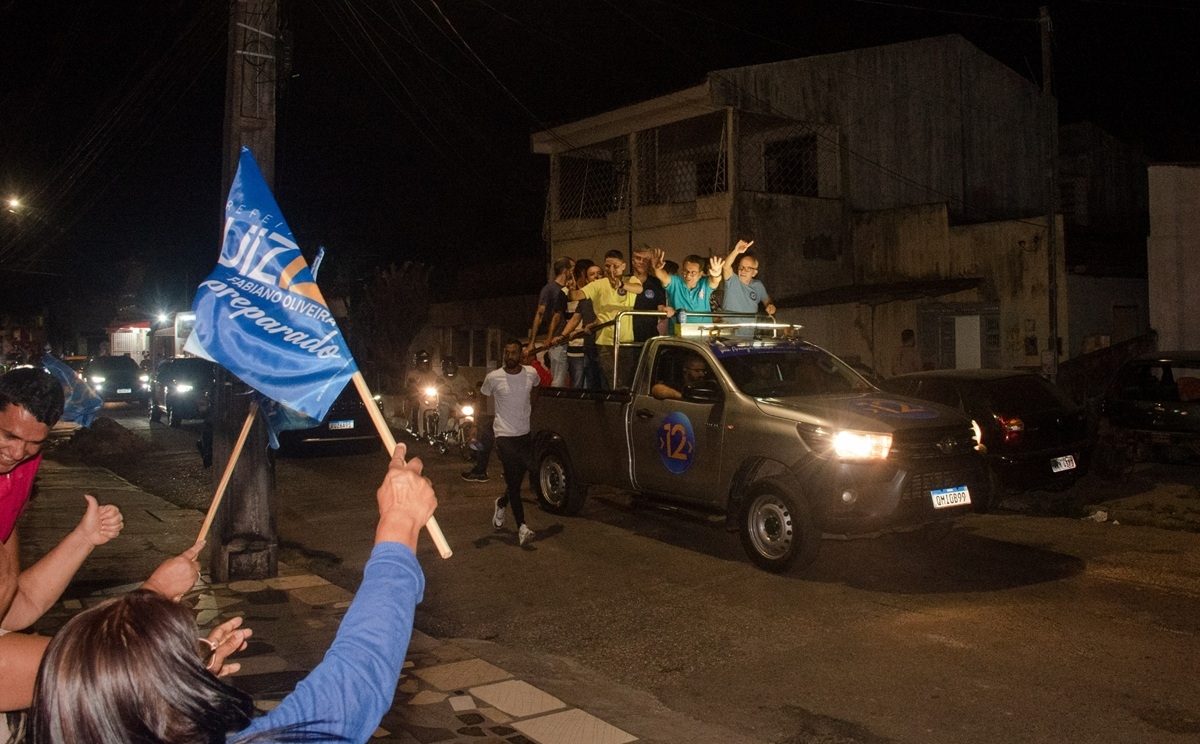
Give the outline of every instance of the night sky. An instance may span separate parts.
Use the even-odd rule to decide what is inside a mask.
[[[434,263],[442,274],[518,256],[540,256],[548,162],[528,152],[530,132],[698,84],[707,71],[957,32],[1032,81],[1041,81],[1038,2],[885,0],[388,0],[281,0],[291,40],[291,67],[281,94],[277,138],[276,198],[306,253],[327,246],[326,272],[341,280],[362,276],[375,264],[416,260]],[[55,0],[0,0],[0,195],[24,200],[17,212],[0,211],[0,310],[20,310],[132,287],[142,308],[180,308],[216,260],[222,204],[221,162],[228,6],[218,2],[59,2]],[[1191,3],[1064,0],[1050,3],[1054,29],[1054,82],[1063,123],[1092,120],[1128,143],[1142,145],[1152,161],[1200,160],[1197,6]],[[497,273],[497,295],[512,281]],[[540,274],[518,290],[539,286]]]

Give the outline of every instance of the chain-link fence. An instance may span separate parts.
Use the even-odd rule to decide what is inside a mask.
[[[837,127],[827,125],[814,125],[783,118],[739,113],[739,185],[742,190],[794,196],[836,198],[840,196],[840,183]]]
[[[640,229],[679,220],[717,217],[721,204],[704,202],[704,197],[727,193],[730,187],[727,118],[722,110],[564,152],[556,156],[557,214],[551,229],[556,238],[576,238],[615,230]],[[739,185],[742,190],[797,196],[832,198],[839,197],[838,133],[836,127],[811,125],[787,119],[739,112]],[[635,207],[656,207],[660,209],[636,209],[629,214],[631,185],[636,185]],[[631,169],[630,142],[635,144]]]

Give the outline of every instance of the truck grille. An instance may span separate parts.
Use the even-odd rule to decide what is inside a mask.
[[[894,436],[891,450],[892,456],[915,459],[940,458],[970,454],[975,451],[974,433],[971,427],[952,426],[948,427],[935,427],[897,432]]]

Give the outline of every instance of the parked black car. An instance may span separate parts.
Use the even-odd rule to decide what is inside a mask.
[[[993,485],[992,505],[1002,492],[1019,492],[1037,489],[1061,490],[1069,487],[1088,471],[1096,439],[1096,423],[1083,407],[1073,402],[1065,393],[1038,374],[1016,370],[939,370],[902,375],[880,383],[885,390],[957,408],[973,418],[979,426]]]
[[[1155,460],[1181,462],[1200,462],[1200,351],[1168,351],[1145,354],[1124,363],[1105,393],[1102,408],[1105,426],[1097,456],[1098,475],[1118,476],[1128,464],[1140,460]]]
[[[84,369],[83,376],[88,385],[96,392],[105,403],[118,402],[128,402],[145,403],[149,393],[149,375],[141,370],[136,362],[130,356],[99,356],[91,360]]]
[[[335,400],[325,418],[319,426],[307,429],[287,430],[279,433],[280,454],[287,456],[353,451],[366,453],[377,450],[381,445],[382,441],[373,423],[369,412],[353,383],[347,385]]]
[[[170,359],[159,363],[151,386],[150,421],[159,422],[165,412],[170,426],[178,428],[185,419],[202,419],[208,416],[211,404],[217,365],[210,361],[196,357]]]

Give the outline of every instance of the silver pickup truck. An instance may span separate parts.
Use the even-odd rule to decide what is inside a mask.
[[[972,508],[972,500],[985,501],[988,480],[973,421],[948,408],[882,392],[834,355],[798,338],[744,338],[717,331],[705,336],[657,337],[645,342],[630,388],[609,391],[550,388],[541,390],[532,411],[535,488],[541,507],[553,513],[574,514],[582,509],[590,485],[615,487],[691,509],[724,516],[728,530],[737,532],[752,562],[771,572],[806,566],[816,559],[823,534],[855,535],[891,531],[939,532]]]

